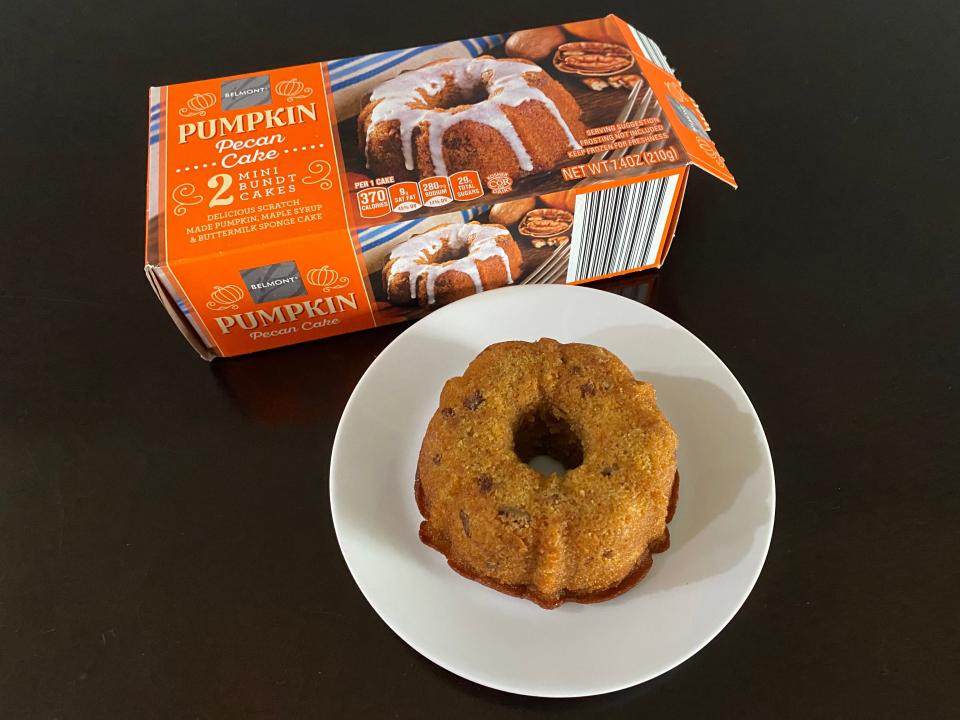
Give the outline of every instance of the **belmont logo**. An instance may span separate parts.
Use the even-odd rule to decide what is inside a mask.
[[[179,144],[184,144],[192,139],[207,140],[233,134],[239,134],[285,127],[291,125],[317,121],[317,112],[315,102],[240,113],[231,117],[220,117],[179,124]]]
[[[269,86],[263,86],[259,87],[256,87],[244,89],[225,91],[223,94],[223,98],[228,99],[238,98],[253,95],[268,93],[270,92]]]
[[[324,318],[358,308],[358,302],[354,293],[350,293],[306,300],[302,302],[293,302],[276,306],[268,310],[262,309],[229,315],[214,317],[223,335],[229,334],[233,329],[252,330],[287,325],[301,319]]]

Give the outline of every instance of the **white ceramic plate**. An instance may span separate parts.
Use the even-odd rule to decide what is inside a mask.
[[[366,371],[347,404],[334,443],[330,475],[331,507],[337,536],[350,571],[372,607],[401,638],[427,658],[462,677],[496,689],[534,696],[569,697],[605,693],[641,683],[677,666],[707,644],[740,609],[761,571],[772,533],[775,498],[774,474],[768,446],[759,420],[745,392],[722,362],[692,334],[655,310],[617,295],[571,285],[518,286],[473,296],[432,313],[397,337]],[[418,540],[419,515],[413,492],[415,468],[422,437],[446,379],[458,375],[487,344],[510,339],[535,340],[541,337],[598,344],[616,353],[640,378],[655,385],[660,406],[679,435],[680,500],[670,528],[671,548],[655,556],[651,571],[634,589],[615,599],[595,605],[568,603],[551,612],[467,580],[448,567],[443,556]]]

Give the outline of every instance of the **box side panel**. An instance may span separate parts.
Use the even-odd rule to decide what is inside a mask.
[[[217,353],[216,345],[193,309],[187,301],[182,288],[169,268],[162,266],[153,266],[152,270],[153,274],[159,282],[167,298],[176,305],[178,315],[188,323],[192,331],[208,350]]]
[[[658,267],[662,265],[672,245],[676,230],[681,210],[689,175],[689,168],[684,168],[679,183],[674,202],[674,207],[669,225],[662,242],[657,262]]]
[[[144,268],[147,279],[162,305],[177,327],[193,348],[204,360],[212,360],[216,355],[207,346],[197,331],[196,327],[188,321],[175,297],[161,278],[157,267],[148,265]]]
[[[146,217],[146,235],[145,262],[149,265],[159,263],[159,216],[161,208],[160,197],[160,181],[161,177],[160,156],[163,128],[163,112],[160,88],[151,88],[149,92],[148,111],[148,156],[146,192],[147,196]]]
[[[358,261],[352,237],[347,230],[336,232],[303,235],[286,241],[238,248],[230,252],[171,263],[166,269],[166,275],[182,300],[184,316],[196,322],[198,336],[206,338],[219,356],[234,356],[373,327],[391,319],[377,320]]]

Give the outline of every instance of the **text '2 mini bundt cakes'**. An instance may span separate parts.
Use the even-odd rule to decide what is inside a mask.
[[[676,463],[677,436],[657,406],[653,386],[637,380],[616,355],[601,347],[543,339],[534,343],[515,341],[494,344],[478,354],[461,377],[451,378],[445,385],[423,441],[417,466],[416,499],[423,518],[420,539],[445,555],[450,565],[462,575],[509,594],[525,597],[548,609],[567,601],[594,602],[621,594],[641,579],[652,565],[651,555],[669,547],[668,527],[679,491]],[[562,462],[567,469],[564,475],[544,475],[526,464],[533,456],[546,454]]]
[[[567,158],[568,151],[581,148],[578,141],[584,134],[580,108],[573,96],[541,67],[527,60],[480,57],[441,60],[399,75],[378,85],[358,117],[358,138],[368,168],[374,176],[393,176],[397,179],[414,179],[474,169],[483,177],[498,171],[515,177],[551,169]]]
[[[520,274],[522,259],[521,251],[508,230],[503,225],[470,223],[446,223],[414,236],[394,248],[383,268],[382,277],[388,301],[394,304],[418,304],[425,307],[439,306],[482,291],[511,284]]]

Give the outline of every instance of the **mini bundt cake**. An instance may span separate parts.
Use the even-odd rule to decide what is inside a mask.
[[[527,60],[484,57],[440,60],[385,81],[375,89],[358,117],[359,143],[369,169],[374,176],[393,176],[397,179],[414,179],[474,169],[483,177],[495,172],[505,172],[514,178],[551,169],[567,157],[567,152],[580,147],[578,140],[584,133],[580,108],[573,96],[541,67]]]
[[[383,269],[382,277],[388,301],[394,304],[418,304],[425,307],[439,306],[482,291],[511,284],[520,274],[522,258],[521,251],[505,226],[471,222],[442,224],[409,239],[393,249]]]
[[[449,379],[442,390],[439,406],[429,424],[418,459],[415,495],[423,520],[420,527],[420,539],[446,556],[449,565],[465,576],[503,592],[529,599],[548,609],[567,601],[594,602],[611,598],[629,589],[645,575],[652,563],[651,555],[669,547],[668,525],[678,497],[677,436],[657,406],[653,386],[637,380],[615,355],[601,347],[542,339],[536,342],[507,341],[489,346],[472,361],[463,376]],[[543,453],[563,462],[567,473],[544,475],[525,463]]]

